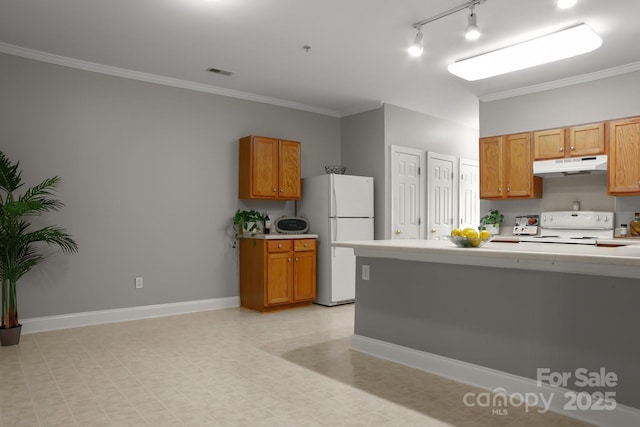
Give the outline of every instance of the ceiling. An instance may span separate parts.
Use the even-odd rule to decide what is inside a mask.
[[[196,88],[342,117],[388,103],[478,128],[478,100],[493,99],[550,87],[580,76],[600,77],[640,69],[640,0],[582,0],[571,10],[556,9],[554,0],[488,0],[474,9],[484,36],[473,42],[463,37],[468,12],[464,10],[424,26],[425,52],[421,58],[410,58],[406,50],[416,34],[412,24],[462,4],[465,0],[109,0],[0,0],[0,52],[34,55],[34,51],[72,59],[100,65],[163,77],[174,82],[193,82]],[[604,39],[603,45],[596,51],[574,58],[476,82],[467,82],[448,73],[446,67],[451,62],[581,23],[586,22]],[[234,72],[231,76],[216,75],[206,70],[213,67]]]

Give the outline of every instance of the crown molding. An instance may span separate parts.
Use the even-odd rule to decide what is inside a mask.
[[[199,83],[121,68],[70,58],[0,42],[0,52],[29,59],[82,70],[124,78],[207,93],[256,102],[339,118],[343,116],[338,111],[300,103],[234,90],[206,84]]]
[[[535,85],[528,86],[520,88],[483,95],[479,97],[480,102],[487,102],[510,98],[518,96],[540,92],[574,85],[593,81],[616,76],[633,72],[640,70],[640,61],[595,72]]]

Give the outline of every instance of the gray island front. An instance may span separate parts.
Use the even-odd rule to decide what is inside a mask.
[[[448,241],[394,241],[341,242],[334,245],[354,248],[357,259],[354,349],[399,362],[490,390],[503,390],[507,393],[545,393],[553,396],[551,410],[603,425],[640,425],[640,287],[640,245],[612,248],[577,245],[554,245],[535,243],[507,243],[491,242],[481,248],[458,248]],[[570,375],[559,388],[536,382],[546,374]],[[583,384],[580,374],[587,378],[615,374],[615,385]],[[582,410],[572,411],[563,392],[575,395],[582,391]],[[615,404],[599,408],[594,402],[601,393],[614,400]]]

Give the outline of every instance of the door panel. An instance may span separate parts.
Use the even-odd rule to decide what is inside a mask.
[[[331,217],[374,217],[373,193],[373,177],[365,177],[335,174],[330,176],[333,184],[331,198]]]
[[[279,144],[279,182],[278,197],[289,198],[299,198],[301,191],[300,162],[300,143],[292,141],[281,140]]]
[[[505,136],[506,157],[506,183],[506,192],[508,197],[526,197],[531,195],[533,174],[532,170],[530,133],[523,133]]]
[[[454,206],[453,202],[454,186],[453,184],[455,159],[453,157],[435,154],[430,153],[428,161],[428,210],[429,214],[428,235],[428,239],[433,240],[438,240],[445,236],[449,236],[452,228],[454,212],[453,211]]]
[[[331,302],[337,302],[351,300],[355,299],[356,265],[356,259],[353,248],[332,248],[331,259],[332,268],[331,269]]]
[[[292,267],[291,252],[285,252],[281,253],[267,254],[267,291],[265,297],[265,305],[288,303],[290,300],[290,295],[292,275],[291,269]]]
[[[393,224],[391,237],[394,239],[420,239],[420,219],[421,189],[420,166],[421,158],[419,154],[396,151],[393,155],[392,165],[393,197]]]
[[[260,197],[277,197],[278,173],[278,141],[270,138],[255,137],[253,143],[254,156],[253,161],[252,181],[253,195]]]
[[[459,175],[460,179],[459,184],[459,220],[458,227],[463,229],[467,227],[476,228],[479,224],[480,215],[479,198],[479,166],[477,161],[472,160],[460,159]]]
[[[293,299],[295,301],[311,300],[315,299],[316,271],[316,255],[315,251],[303,251],[294,253],[294,276]]]

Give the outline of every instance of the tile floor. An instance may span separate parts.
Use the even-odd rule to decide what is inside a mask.
[[[541,415],[518,408],[508,408],[508,416],[492,415],[490,408],[467,408],[461,401],[467,391],[481,391],[452,381],[350,350],[350,337],[353,332],[353,305],[329,308],[317,306],[262,315],[242,309],[231,309],[23,335],[18,346],[0,348],[0,426],[272,426],[276,427],[345,426],[582,426],[586,424],[551,413]]]

